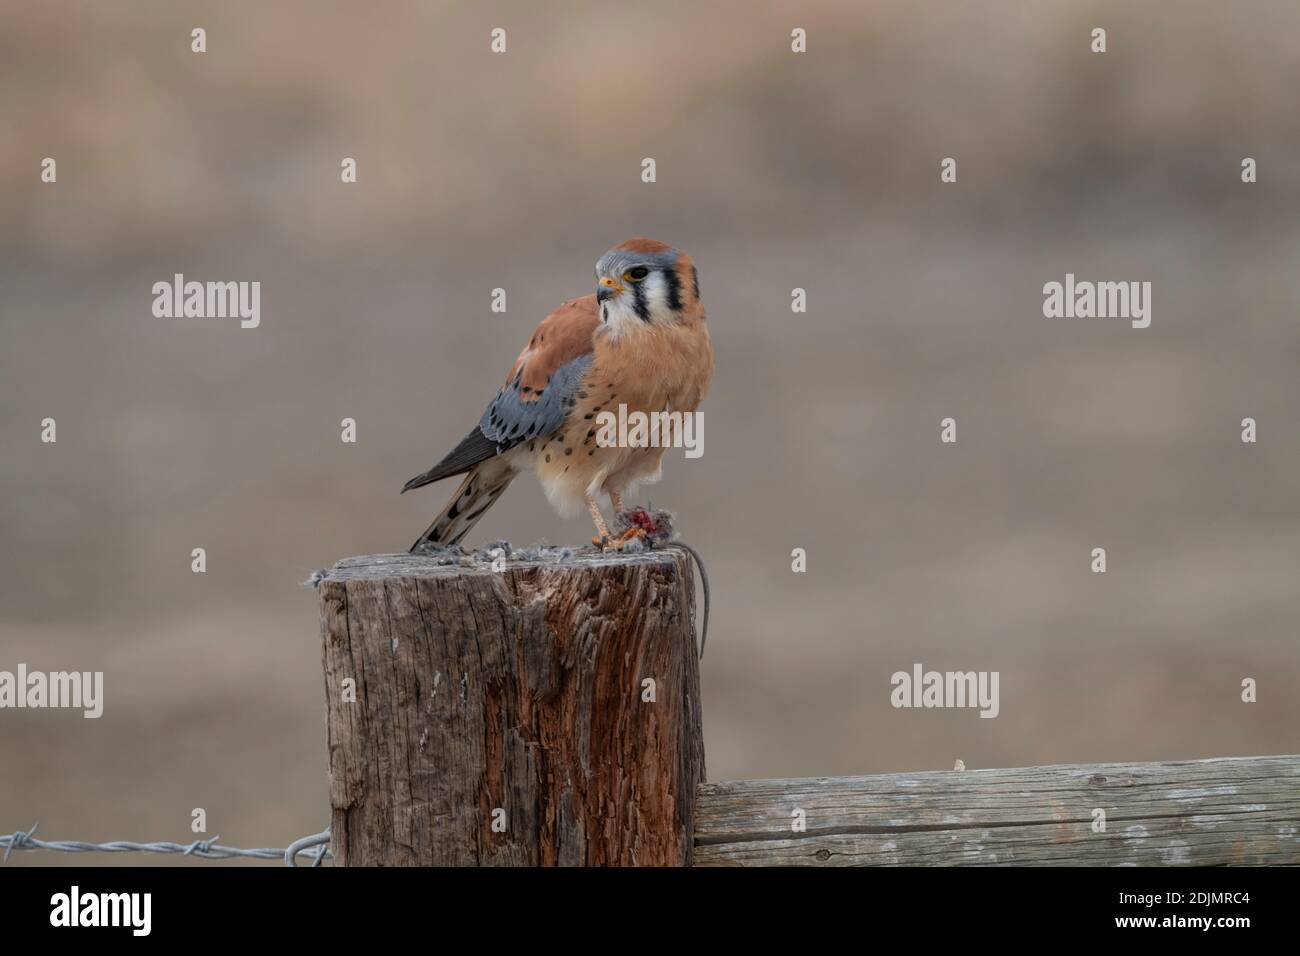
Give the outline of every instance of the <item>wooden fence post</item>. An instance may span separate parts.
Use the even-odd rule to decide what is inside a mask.
[[[332,812],[332,849],[337,865],[688,865],[692,862],[696,791],[704,772],[692,570],[685,552],[670,547],[634,555],[577,553],[567,559],[509,560],[502,571],[481,562],[439,564],[434,557],[401,554],[345,559],[319,578]]]

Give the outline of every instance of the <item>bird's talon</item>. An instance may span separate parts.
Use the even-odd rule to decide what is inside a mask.
[[[644,540],[647,536],[645,532],[638,528],[631,528],[609,543],[609,550],[619,551],[623,551],[630,542],[634,540],[640,539]]]
[[[604,551],[610,551],[617,552],[622,551],[629,542],[636,539],[645,539],[647,536],[645,532],[638,528],[632,528],[617,537],[592,537],[592,544]]]

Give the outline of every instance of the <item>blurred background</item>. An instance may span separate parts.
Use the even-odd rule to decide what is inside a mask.
[[[562,300],[591,292],[597,256],[628,236],[655,236],[695,256],[717,356],[702,459],[669,453],[663,482],[640,495],[676,511],[683,536],[706,554],[716,603],[703,680],[708,776],[717,779],[897,771],[1282,753],[1300,750],[1299,409],[1300,7],[1272,2],[818,2],[610,3],[0,2],[0,668],[104,670],[105,716],[91,721],[72,711],[0,711],[0,832],[39,823],[46,839],[187,839],[195,806],[224,844],[278,847],[329,822],[317,599],[301,581],[342,556],[405,549],[455,483],[398,497],[403,481],[434,463],[476,420],[534,325]],[[1070,272],[1082,279],[1152,281],[1153,324],[1042,318],[1042,285]],[[918,662],[931,669],[1000,671],[1001,714],[891,708],[889,676]],[[179,271],[190,279],[262,282],[262,324],[153,318],[151,285]],[[535,480],[519,480],[470,538],[583,543],[591,528],[553,516]],[[18,864],[153,860],[16,853]],[[958,444],[940,444],[939,421],[957,418]],[[1108,53],[1089,52],[1092,27],[1108,29]],[[339,442],[341,418],[357,419],[358,444]],[[1092,548],[1107,548],[1109,573],[1089,572]],[[1259,421],[1258,445],[1239,441],[1245,416]],[[1259,703],[1239,701],[1244,677],[1259,680]],[[358,183],[340,183],[341,158],[357,159]],[[1259,183],[1239,181],[1244,156],[1258,160]],[[40,183],[42,158],[57,159],[58,184]],[[44,417],[58,420],[58,444],[39,442]],[[942,158],[957,158],[958,182],[939,182]],[[807,29],[808,53],[790,53],[792,28]],[[207,548],[208,573],[190,572],[192,548]],[[808,313],[791,313],[791,288],[807,289]],[[508,54],[488,51],[496,26],[507,29]],[[807,549],[808,573],[791,573],[792,548]],[[195,26],[207,29],[207,54],[189,52]],[[640,182],[642,158],[657,159],[658,182]],[[508,313],[489,311],[496,286],[508,290]]]

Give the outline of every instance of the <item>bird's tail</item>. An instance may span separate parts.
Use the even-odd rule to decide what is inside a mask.
[[[417,541],[410,547],[412,552],[419,551],[425,544],[457,545],[506,489],[518,472],[507,463],[498,459],[478,465],[470,470],[447,504]]]

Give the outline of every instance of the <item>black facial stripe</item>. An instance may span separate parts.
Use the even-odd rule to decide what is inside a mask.
[[[694,298],[698,301],[700,297],[700,291],[698,277],[698,271],[696,267],[692,265],[693,287]]]
[[[663,270],[664,275],[667,287],[667,296],[668,308],[674,312],[680,311],[682,305],[680,295],[680,280],[674,268],[668,268]]]
[[[643,282],[632,283],[631,287],[633,294],[633,307],[636,314],[644,321],[650,322],[650,315],[647,301],[645,295]]]

